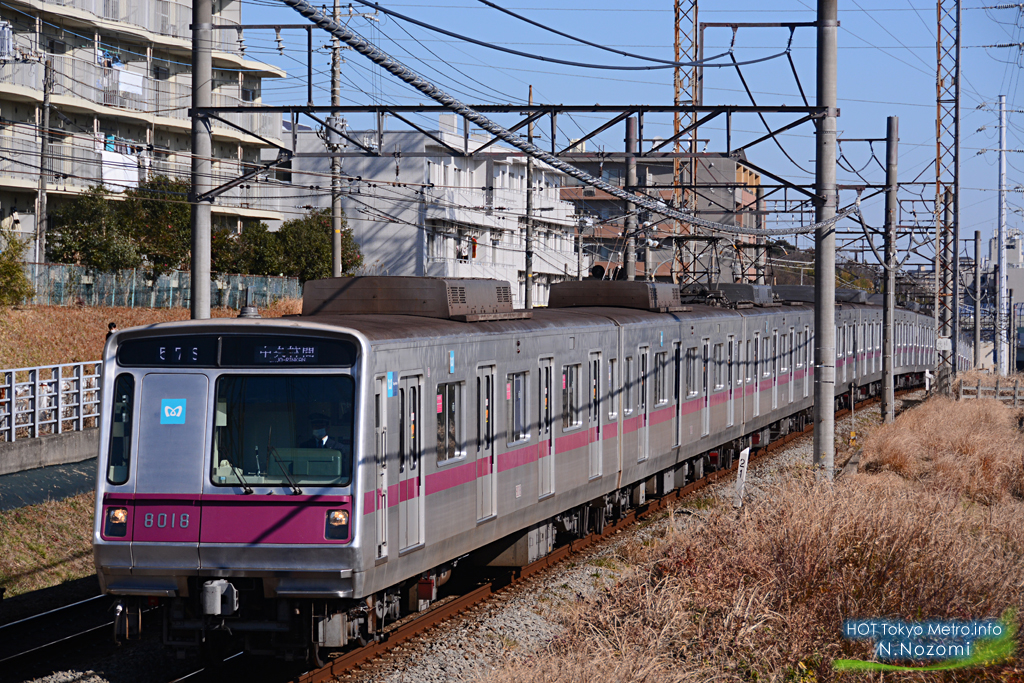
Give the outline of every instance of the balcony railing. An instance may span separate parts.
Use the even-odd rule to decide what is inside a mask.
[[[185,39],[190,38],[191,4],[167,0],[152,0],[145,2],[134,0],[44,0],[44,4],[74,8],[91,14],[99,18],[129,24],[156,34]],[[236,36],[232,35],[230,41],[222,39],[215,43],[215,48],[230,52],[237,52]],[[215,17],[216,23],[233,23],[220,17]],[[221,34],[236,33],[233,31],[217,31]]]

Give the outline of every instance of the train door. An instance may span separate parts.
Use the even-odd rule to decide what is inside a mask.
[[[681,389],[682,375],[682,366],[681,345],[678,341],[673,344],[674,370],[673,388],[674,406],[674,439],[673,446],[679,446],[682,441],[682,419],[681,415],[682,407],[682,393]]]
[[[735,419],[735,361],[735,338],[729,335],[727,343],[727,371],[728,393],[727,426],[733,426]]]
[[[589,478],[593,479],[602,475],[602,434],[600,388],[601,384],[601,355],[598,351],[589,355],[589,375],[588,379],[589,395],[588,407],[589,453]]]
[[[477,504],[477,520],[491,519],[496,513],[496,476],[494,438],[495,403],[494,399],[495,389],[495,366],[486,366],[478,369],[476,381],[477,391],[477,464],[476,468]]]
[[[421,406],[422,398],[421,376],[417,375],[400,378],[399,391],[399,550],[405,550],[419,545],[423,542],[424,510],[424,500],[422,484],[421,447],[422,437],[420,420],[422,416]]]
[[[702,369],[701,380],[702,384],[701,423],[701,436],[708,436],[710,432],[710,392],[711,374],[710,351],[710,339],[706,338],[702,340]]]
[[[637,457],[638,461],[645,461],[649,456],[649,398],[648,394],[649,386],[649,347],[640,347],[639,352],[638,395],[637,405],[638,409],[638,428]]]
[[[145,375],[142,382],[135,492],[142,495],[137,498],[132,543],[133,564],[137,569],[152,566],[195,570],[200,566],[199,541],[201,524],[199,500],[207,470],[205,464],[209,379],[203,374],[152,374]]]
[[[795,339],[796,335],[791,328],[787,335],[788,340],[787,345],[788,389],[788,402],[792,403],[794,399],[795,369],[796,362]]]
[[[752,349],[753,356],[747,360],[751,365],[751,370],[753,378],[752,414],[755,418],[760,415],[760,394],[761,372],[759,360],[761,356],[760,351],[760,333],[754,333]]]
[[[374,510],[376,555],[377,559],[386,558],[388,553],[387,538],[388,497],[387,480],[387,417],[386,410],[387,382],[386,377],[378,377],[375,381],[374,410],[375,448],[374,454],[375,461],[375,505]]]
[[[770,357],[771,367],[772,398],[771,397],[772,406],[772,410],[778,409],[778,384],[780,363],[779,348],[779,334],[776,329],[773,333],[771,341],[771,353]]]
[[[555,460],[554,455],[554,441],[552,432],[554,387],[553,386],[553,359],[543,359],[540,364],[539,411],[540,418],[539,437],[539,497],[543,498],[554,493]]]

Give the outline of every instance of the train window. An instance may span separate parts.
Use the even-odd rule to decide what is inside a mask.
[[[668,399],[667,394],[667,388],[665,379],[667,354],[663,352],[655,354],[654,363],[654,391],[655,405],[667,403]]]
[[[608,373],[609,419],[617,418],[619,394],[616,383],[617,369],[617,359],[609,359]]]
[[[780,338],[780,374],[788,371],[787,361],[788,357],[787,342],[787,335],[782,334]]]
[[[507,420],[507,440],[509,444],[525,441],[529,438],[526,396],[527,373],[509,373],[506,378]]]
[[[219,486],[272,486],[299,485],[346,486],[351,482],[354,420],[355,382],[351,376],[311,375],[224,375],[217,380],[215,422],[213,443],[212,482]]]
[[[563,366],[562,382],[563,386],[563,429],[569,429],[581,425],[580,400],[580,375],[581,367],[578,363],[573,365]]]
[[[437,385],[436,399],[437,421],[437,459],[439,463],[463,456],[461,433],[461,407],[462,383],[445,383]]]
[[[114,390],[114,405],[108,454],[107,482],[113,485],[121,485],[127,482],[129,470],[131,437],[132,433],[135,383],[132,375],[126,373],[118,376],[115,381]]]
[[[745,380],[748,382],[752,381],[752,376],[755,371],[754,350],[756,347],[751,340],[746,340],[745,371]]]
[[[633,409],[632,399],[633,371],[633,357],[627,357],[626,362],[626,368],[624,380],[622,387],[623,405],[623,414],[631,414]]]
[[[723,367],[723,358],[724,344],[720,343],[714,345],[713,356],[714,388],[719,390],[724,386]]]
[[[771,373],[770,372],[769,337],[767,335],[761,338],[761,351],[762,377],[769,377]]]
[[[693,396],[699,393],[699,389],[697,373],[697,365],[698,347],[688,347],[686,354],[686,380],[687,396]]]

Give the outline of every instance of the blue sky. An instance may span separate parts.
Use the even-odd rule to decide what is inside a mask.
[[[935,134],[935,6],[916,1],[839,0],[839,138],[885,138],[886,116],[900,118],[900,180],[934,180]],[[523,103],[532,83],[535,102],[570,104],[671,104],[673,70],[609,71],[550,64],[488,50],[382,15],[375,21],[353,17],[350,26],[425,77],[467,103]],[[1018,48],[983,48],[992,44],[1021,42],[1022,17],[1018,9],[985,10],[980,2],[963,4],[962,43],[961,232],[966,239],[979,229],[987,239],[996,224],[998,164],[998,94],[1006,95],[1008,109],[1024,108],[1018,94],[1021,54]],[[673,57],[672,0],[638,0],[628,3],[599,0],[503,0],[498,4],[546,25],[599,44],[662,59]],[[575,43],[509,17],[475,0],[382,2],[385,7],[447,29],[518,50],[571,61],[632,66],[647,64]],[[247,32],[247,55],[285,67],[290,77],[264,84],[264,103],[300,103],[305,101],[305,34],[284,32],[285,55],[279,56],[272,32]],[[419,103],[426,98],[350,50],[345,52],[342,80],[342,103]],[[752,162],[799,183],[813,181],[814,129],[806,124],[779,137],[785,153],[769,141],[747,151]],[[779,0],[769,3],[741,0],[700,5],[701,22],[811,22],[816,18],[813,1]],[[788,59],[783,57],[741,69],[759,105],[798,104],[802,102]],[[841,145],[843,167],[837,172],[841,185],[863,182],[853,170],[873,184],[884,181],[884,145],[852,142]],[[785,28],[743,28],[737,33],[733,49],[738,61],[756,59],[785,51],[790,35]],[[704,104],[751,104],[734,68],[705,71]],[[814,104],[814,28],[798,28],[789,51],[806,94]],[[242,19],[248,23],[303,23],[302,17],[276,0],[245,0]],[[760,138],[765,129],[756,115],[733,117],[733,145]],[[559,118],[560,137],[575,137],[603,123],[599,114]],[[317,104],[329,104],[329,52],[320,48],[314,77]],[[705,55],[728,51],[733,36],[730,29],[708,28]],[[1024,149],[1024,113],[1009,113],[1007,148]],[[700,130],[710,152],[724,150],[725,124],[723,118]],[[1008,154],[1008,188],[1024,183],[1024,154]],[[671,117],[646,117],[645,137],[671,135]],[[621,124],[587,145],[621,150]],[[1009,195],[1008,226],[1021,228],[1022,193]],[[868,224],[882,224],[882,197],[864,203]],[[793,119],[789,115],[770,115],[767,122],[779,126]],[[931,222],[929,210],[921,202],[917,216],[921,223]],[[913,220],[909,201],[904,202],[903,223]],[[328,35],[314,36],[314,47],[326,46]],[[840,205],[853,201],[856,193],[842,194]],[[349,122],[357,128],[371,124],[356,119]],[[909,200],[916,196],[908,188],[900,197]],[[922,197],[930,201],[934,190],[923,190]],[[370,10],[355,3],[356,12]],[[498,118],[508,124],[514,117]]]

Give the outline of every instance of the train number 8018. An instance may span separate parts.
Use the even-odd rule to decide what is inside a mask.
[[[184,529],[189,527],[189,513],[183,513],[181,514],[171,513],[169,517],[167,513],[146,513],[144,517],[144,527],[149,528],[154,527],[154,523],[157,528],[166,528],[169,522],[170,528],[179,528]]]

